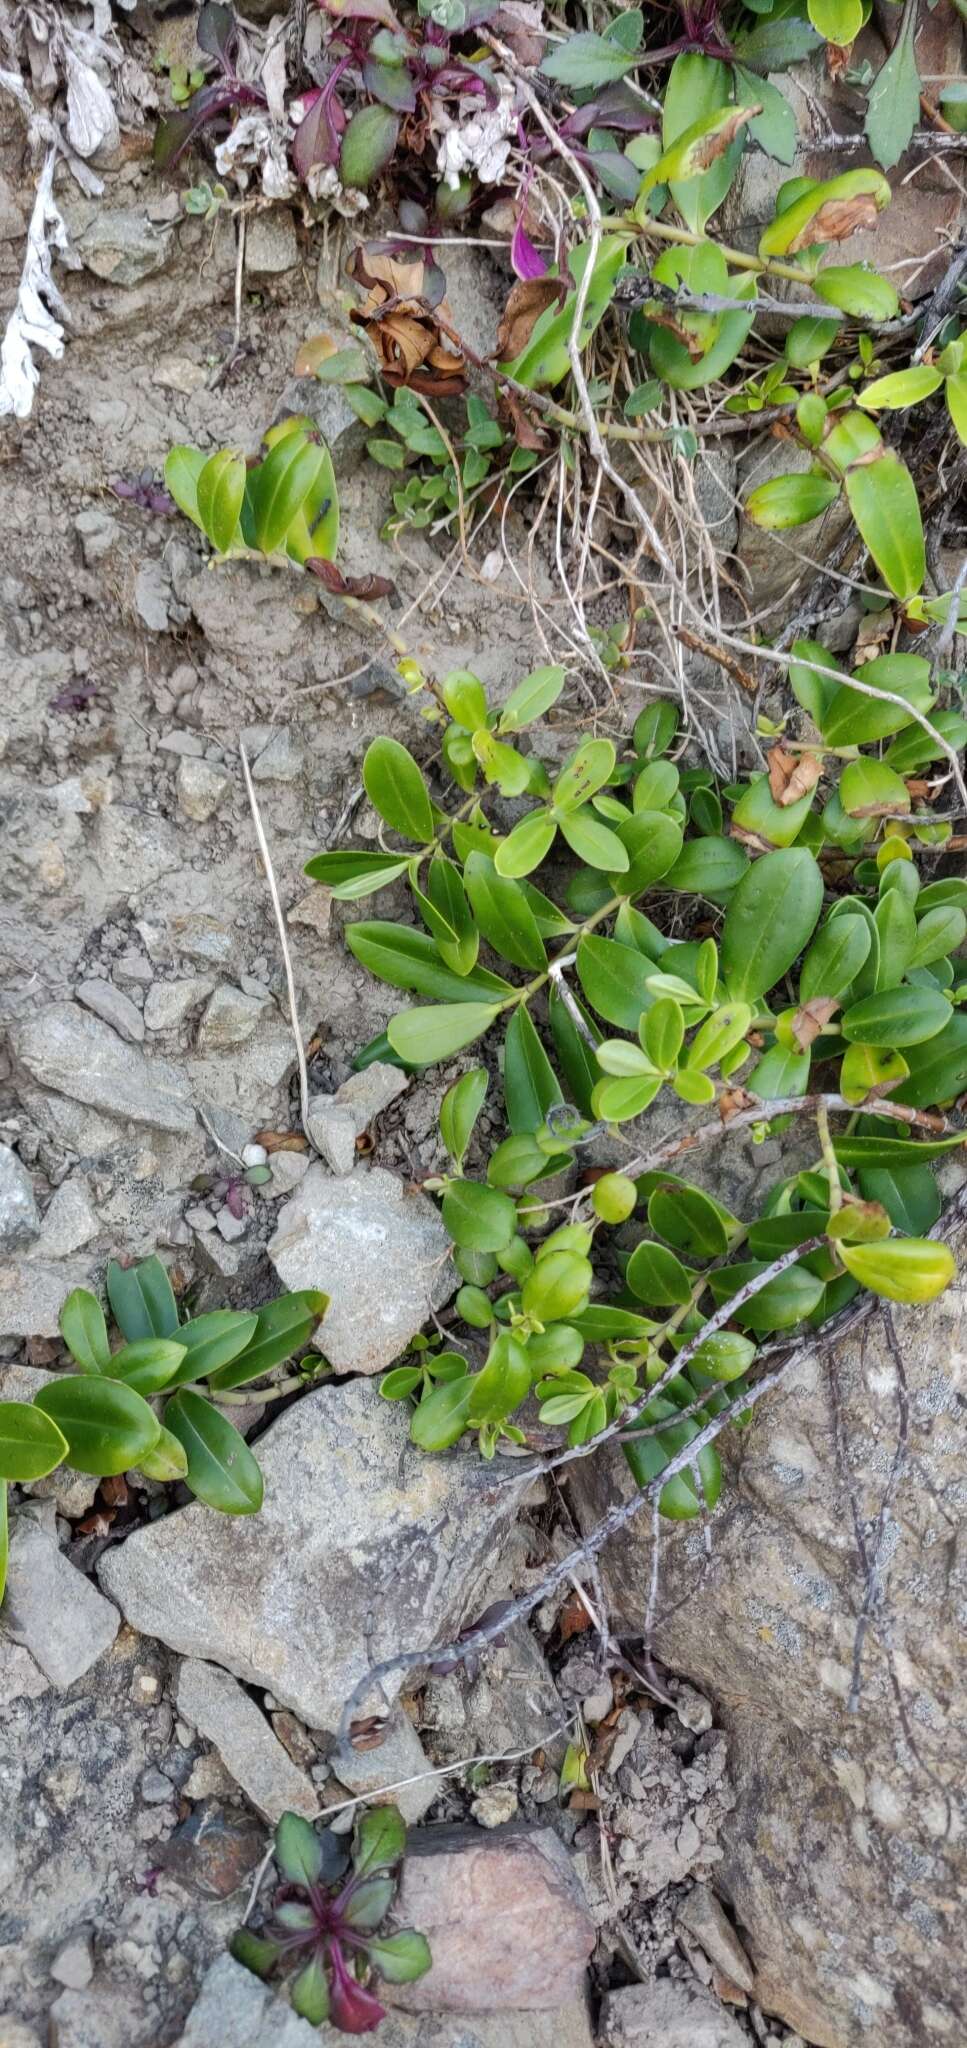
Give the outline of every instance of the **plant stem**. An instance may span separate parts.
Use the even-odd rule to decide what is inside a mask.
[[[256,1392],[247,1391],[228,1391],[222,1392],[215,1388],[210,1389],[210,1398],[219,1405],[240,1406],[265,1405],[300,1389],[319,1383],[321,1375],[317,1372],[309,1383],[303,1373],[291,1375],[268,1389]]]
[[[843,1206],[843,1194],[838,1163],[830,1129],[828,1108],[824,1099],[820,1097],[816,1105],[816,1118],[823,1164],[829,1188],[830,1214],[837,1212]]]
[[[810,274],[801,266],[772,259],[765,259],[720,243],[716,243],[728,265],[760,275],[772,275],[801,284],[811,284]],[[649,218],[645,221],[636,221],[633,225],[635,234],[646,238],[650,236],[676,244],[692,247],[706,246],[710,238],[672,223]],[[631,224],[626,216],[603,218],[601,224],[604,231],[627,230]]]

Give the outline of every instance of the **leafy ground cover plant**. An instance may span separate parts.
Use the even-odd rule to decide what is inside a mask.
[[[640,715],[626,748],[588,737],[556,773],[516,743],[559,699],[565,672],[551,666],[523,679],[498,714],[476,675],[458,670],[444,680],[443,759],[465,801],[442,810],[410,753],[391,738],[374,740],[364,760],[364,787],[399,848],[318,854],[306,871],[349,902],[405,879],[420,925],[366,919],[345,928],[352,954],[385,982],[427,1000],[392,1017],[385,1036],[361,1053],[423,1068],[501,1032],[498,1083],[487,1065],[473,1067],[444,1095],[440,1123],[451,1171],[433,1181],[463,1283],[455,1306],[467,1332],[464,1348],[419,1353],[383,1381],[384,1396],[412,1403],[411,1436],[424,1450],[442,1450],[473,1429],[484,1453],[526,1441],[527,1404],[536,1397],[540,1422],[582,1445],[621,1423],[626,1457],[641,1482],[654,1478],[724,1405],[739,1419],[761,1341],[832,1316],[864,1287],[890,1300],[926,1301],[950,1283],[951,1253],[931,1236],[942,1208],[931,1165],[965,1140],[937,1114],[967,1088],[967,886],[957,878],[923,880],[917,860],[948,841],[952,827],[929,808],[931,766],[967,737],[961,715],[935,710],[928,662],[914,655],[879,656],[848,675],[819,643],[799,643],[791,676],[811,737],[775,741],[765,773],[728,785],[674,761],[678,710],[659,701]],[[674,1171],[675,1162],[731,1124],[764,1136],[800,1113],[816,1118],[814,1163],[776,1182],[757,1216],[740,1217]],[[686,1518],[715,1503],[722,1473],[712,1444],[661,1492],[662,1512]],[[631,1129],[665,1090],[710,1117],[698,1132],[650,1150]],[[492,1086],[502,1088],[508,1131],[476,1179],[464,1170],[477,1116]],[[561,1196],[558,1176],[580,1166],[583,1146],[602,1135],[614,1142],[614,1168]],[[487,811],[492,799],[515,799],[521,815],[498,831]],[[635,1243],[607,1233],[634,1221],[647,1227]],[[554,855],[545,889],[532,879]]]
[[[368,1810],[358,1821],[352,1845],[329,1829],[318,1830],[296,1813],[284,1813],[275,1830],[274,1855],[282,1880],[274,1895],[265,1929],[258,1935],[243,1925],[232,1939],[231,1950],[236,1959],[264,1979],[280,1970],[288,1975],[292,2009],[312,2024],[328,2023],[352,2035],[373,2031],[386,2013],[370,1986],[373,1977],[389,1983],[414,1982],[432,1966],[426,1937],[412,1929],[384,1929],[395,1899],[406,1842],[406,1828],[396,1807],[386,1806]]]
[[[249,1387],[306,1346],[328,1304],[328,1296],[315,1290],[284,1294],[257,1311],[214,1310],[182,1322],[166,1268],[156,1256],[128,1268],[109,1262],[106,1283],[109,1306],[124,1343],[112,1350],[106,1317],[97,1296],[82,1287],[71,1291],[60,1314],[60,1331],[77,1371],[55,1374],[30,1403],[0,1400],[0,1593],[6,1570],[6,1485],[40,1479],[63,1464],[101,1478],[135,1470],[152,1479],[183,1482],[199,1501],[226,1514],[251,1514],[261,1507],[263,1487],[258,1461],[226,1413],[241,1386]],[[266,1400],[306,1383],[320,1363],[314,1355],[310,1371],[265,1392]]]

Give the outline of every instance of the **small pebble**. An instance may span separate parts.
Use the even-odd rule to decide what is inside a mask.
[[[144,1774],[140,1782],[141,1795],[145,1803],[153,1805],[162,1804],[173,1798],[175,1789],[170,1779],[155,1767],[150,1767]]]

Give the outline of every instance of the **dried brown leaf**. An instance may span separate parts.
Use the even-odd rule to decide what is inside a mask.
[[[307,1152],[309,1148],[308,1141],[302,1134],[294,1132],[280,1132],[271,1128],[264,1128],[254,1133],[254,1142],[263,1146],[269,1154],[278,1151]]]
[[[394,595],[397,588],[392,580],[383,576],[372,574],[357,577],[347,576],[331,561],[321,558],[307,558],[304,567],[318,579],[331,594],[368,600]]]
[[[561,279],[543,278],[519,280],[511,288],[498,329],[495,354],[499,361],[512,362],[523,351],[540,316],[552,305],[560,306],[566,296],[566,287]]]
[[[790,255],[818,243],[844,240],[855,232],[876,227],[878,210],[874,199],[868,195],[858,195],[851,198],[829,200],[817,211],[789,245],[786,253]]]
[[[806,753],[798,756],[790,753],[778,743],[768,753],[769,786],[773,799],[780,808],[794,804],[816,787],[821,775],[821,762],[814,754]]]
[[[591,1624],[587,1608],[575,1590],[569,1596],[560,1611],[558,1621],[561,1643],[566,1643],[570,1638],[587,1630]]]

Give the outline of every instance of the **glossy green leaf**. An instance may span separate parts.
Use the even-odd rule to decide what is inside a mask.
[[[550,665],[535,670],[521,681],[510,694],[500,713],[497,728],[498,734],[516,733],[543,716],[559,698],[564,687],[566,673],[563,667]]]
[[[415,1445],[427,1452],[442,1451],[457,1443],[468,1427],[468,1409],[474,1379],[469,1375],[462,1379],[448,1382],[436,1388],[418,1404],[410,1419],[410,1438]]]
[[[890,590],[903,601],[912,597],[922,588],[926,569],[924,536],[916,487],[909,470],[894,450],[888,449],[873,463],[856,465],[846,471],[845,485],[849,506],[868,550]]]
[[[506,1034],[503,1081],[508,1123],[513,1133],[532,1133],[545,1121],[549,1109],[564,1099],[559,1083],[527,1010],[522,1004],[512,1015]]]
[[[598,1015],[620,1028],[635,1032],[642,1011],[653,1000],[646,983],[655,971],[654,963],[618,942],[587,933],[579,942],[577,952],[577,973],[586,998]]]
[[[853,317],[879,324],[895,318],[900,307],[895,287],[886,278],[860,264],[849,266],[824,266],[813,281],[813,290],[818,297]]]
[[[158,1257],[154,1256],[126,1269],[113,1260],[107,1266],[106,1288],[113,1315],[124,1336],[129,1342],[148,1337],[174,1337],[178,1327],[178,1312],[167,1271]]]
[[[920,1043],[933,1038],[949,1023],[953,1015],[951,1005],[939,991],[934,993],[922,988],[892,987],[866,997],[848,1009],[841,1020],[840,1029],[848,1041],[878,1046],[903,1047]]]
[[[670,181],[673,201],[685,223],[694,232],[700,232],[728,193],[741,153],[741,140],[714,158],[716,128],[728,127],[731,113],[732,83],[726,63],[691,51],[677,55],[669,73],[662,104],[662,141],[664,154],[650,175],[654,183]],[[700,169],[703,152],[709,168]]]
[[[186,1483],[199,1500],[223,1513],[239,1515],[257,1512],[263,1501],[263,1479],[258,1463],[240,1433],[207,1399],[184,1387],[165,1404],[164,1424],[183,1446],[187,1457]]]
[[[305,872],[313,879],[329,887],[335,900],[358,900],[397,880],[407,872],[408,860],[389,854],[358,853],[353,850],[318,854],[305,864]]]
[[[643,1488],[660,1476],[670,1458],[686,1447],[698,1433],[698,1422],[692,1418],[679,1419],[674,1403],[657,1398],[651,1404],[637,1427],[644,1429],[667,1416],[669,1427],[658,1436],[634,1435],[635,1424],[622,1444],[626,1459],[638,1485]],[[714,1444],[705,1446],[696,1456],[697,1482],[694,1468],[686,1467],[663,1486],[658,1497],[659,1513],[672,1520],[691,1519],[716,1505],[721,1489],[721,1467]]]
[[[495,1338],[485,1365],[473,1378],[467,1409],[467,1418],[471,1425],[501,1422],[511,1415],[529,1393],[531,1385],[531,1371],[526,1348],[507,1331],[501,1331]]]
[[[847,915],[827,923],[817,936],[803,960],[799,983],[800,1001],[806,1003],[817,997],[838,998],[850,987],[869,955],[872,943],[871,932],[864,917]]]
[[[906,1079],[909,1072],[908,1064],[901,1052],[886,1048],[878,1048],[860,1042],[849,1044],[843,1058],[840,1070],[840,1091],[846,1100],[852,1103],[860,1103],[873,1094],[893,1093],[898,1083]]]
[[[185,1356],[184,1345],[164,1339],[144,1338],[126,1345],[112,1356],[108,1370],[108,1377],[130,1387],[143,1396],[148,1397],[157,1393],[174,1382]]]
[[[441,1134],[448,1153],[460,1169],[477,1119],[487,1093],[489,1078],[486,1067],[476,1067],[465,1074],[447,1090],[441,1103],[439,1116]]]
[[[286,1361],[308,1344],[329,1304],[329,1296],[320,1290],[297,1290],[272,1299],[258,1312],[253,1333],[241,1351],[217,1369],[208,1368],[210,1391],[228,1391],[262,1376]]]
[[[619,1123],[641,1115],[660,1091],[663,1084],[661,1076],[643,1076],[639,1078],[606,1078],[598,1081],[592,1091],[591,1106],[593,1115],[608,1122]]]
[[[578,1313],[586,1305],[593,1277],[593,1270],[589,1260],[576,1251],[564,1249],[543,1250],[523,1284],[521,1302],[524,1313],[533,1315],[543,1322],[565,1320]]]
[[[952,906],[928,910],[917,922],[914,946],[908,962],[908,970],[930,965],[961,948],[967,935],[967,916],[962,909]]]
[[[913,1107],[924,1108],[947,1104],[967,1089],[967,1014],[958,1010],[940,1033],[931,1040],[910,1048],[907,1060],[909,1075],[893,1093],[893,1099]]]
[[[949,1246],[924,1239],[895,1238],[876,1244],[839,1245],[839,1254],[848,1272],[870,1291],[884,1298],[902,1303],[916,1304],[933,1300],[955,1279],[956,1265]]]
[[[248,489],[254,544],[266,554],[273,553],[283,545],[290,528],[308,501],[313,498],[320,478],[325,472],[326,452],[314,441],[310,441],[301,433],[290,433],[276,443],[258,469],[249,474]]]
[[[584,1036],[556,988],[552,985],[548,1002],[548,1016],[556,1054],[570,1098],[584,1115],[591,1114],[591,1095],[598,1078],[598,1068],[592,1044],[599,1035],[589,1014],[575,997],[574,1001],[589,1037]]]
[[[922,364],[911,366],[875,379],[857,393],[857,403],[869,412],[901,410],[921,402],[939,388],[944,381],[942,372],[934,367]]]
[[[841,487],[838,481],[825,474],[798,473],[775,477],[761,484],[750,492],[744,502],[745,515],[756,525],[768,531],[780,531],[799,526],[817,518],[839,497]]]
[[[687,1185],[671,1185],[656,1188],[649,1198],[647,1212],[649,1225],[655,1233],[679,1252],[690,1258],[706,1260],[722,1256],[728,1248],[730,1223],[733,1227],[736,1221],[703,1191]]]
[[[452,718],[470,734],[486,723],[488,712],[487,696],[483,684],[477,676],[468,670],[459,669],[450,672],[443,680],[441,690],[445,704]]]
[[[748,855],[736,841],[717,836],[709,836],[686,842],[671,868],[663,878],[665,886],[680,892],[716,898],[735,888],[749,868]]]
[[[419,767],[406,748],[392,738],[380,735],[367,749],[363,764],[363,783],[370,801],[386,824],[402,835],[421,844],[429,842],[433,838],[434,826],[431,802]]]
[[[882,1205],[895,1229],[912,1236],[922,1235],[932,1229],[941,1214],[942,1200],[937,1182],[928,1164],[913,1163],[899,1168],[882,1167],[863,1169],[858,1176],[859,1190],[864,1200]]]
[[[464,864],[464,881],[471,908],[484,937],[501,957],[522,968],[538,972],[546,966],[547,956],[534,916],[519,882],[497,873],[494,863],[481,853],[471,853]]]
[[[846,682],[834,692],[822,721],[823,738],[832,746],[865,744],[896,732],[909,722],[909,713],[902,707],[907,704],[926,714],[933,703],[929,666],[922,656],[904,653],[877,657],[856,669],[856,680],[903,700],[899,705],[866,696]]]
[[[641,1033],[644,1050],[654,1066],[663,1072],[673,1069],[678,1058],[684,1039],[684,1019],[681,1007],[673,997],[665,996],[655,1001],[642,1020]]]
[[[920,119],[920,84],[915,51],[915,42],[919,21],[919,10],[915,7],[903,9],[895,43],[886,61],[879,69],[868,92],[865,125],[866,136],[875,159],[886,169],[893,168],[907,147]]]
[[[564,838],[574,854],[589,866],[603,872],[617,871],[622,876],[628,867],[628,854],[618,834],[603,823],[590,807],[577,811],[568,811],[558,821]]]
[[[68,1443],[68,1460],[76,1469],[98,1476],[116,1476],[137,1465],[143,1453],[150,1452],[160,1437],[160,1424],[145,1400],[136,1391],[104,1376],[59,1376],[37,1392],[34,1404],[53,1420]]]
[[[239,536],[239,518],[246,487],[247,471],[243,456],[226,449],[217,451],[206,460],[197,477],[197,501],[199,520],[207,536],[219,552],[226,553]]]
[[[533,872],[545,857],[556,835],[557,827],[556,822],[548,810],[539,807],[518,822],[507,837],[496,849],[495,865],[498,875],[516,878],[523,877]]]
[[[562,814],[578,810],[601,788],[607,783],[615,767],[616,756],[613,744],[609,740],[587,739],[576,749],[554,782],[552,796],[555,811]]]
[[[110,1349],[105,1318],[100,1303],[92,1293],[83,1288],[76,1288],[67,1297],[60,1312],[59,1325],[62,1338],[82,1371],[94,1374],[107,1371],[110,1359]]]
[[[515,1204],[508,1196],[488,1186],[466,1180],[457,1180],[450,1183],[443,1196],[442,1209],[443,1222],[449,1234],[456,1244],[476,1251],[498,1252],[508,1245],[516,1233],[517,1220]]]
[[[794,1326],[812,1312],[823,1298],[824,1282],[799,1263],[771,1280],[745,1303],[735,1309],[733,1318],[743,1328],[760,1335]],[[708,1279],[715,1301],[720,1305],[730,1300],[749,1281],[768,1268],[760,1262],[748,1261],[713,1272]]]
[[[768,854],[754,864],[739,883],[727,909],[721,940],[722,971],[731,996],[753,1002],[777,985],[811,937],[822,908],[823,880],[814,857],[807,850],[792,848]]]
[[[2,1399],[0,1403],[0,1482],[28,1483],[40,1479],[56,1468],[68,1455],[68,1441],[55,1420],[35,1404]]]
[[[177,1370],[176,1383],[187,1383],[207,1377],[236,1358],[247,1346],[255,1333],[258,1322],[258,1314],[226,1310],[217,1310],[198,1317],[181,1326],[178,1331],[178,1344],[184,1347],[185,1355]]]
[[[681,854],[683,836],[681,824],[664,812],[637,807],[634,816],[618,827],[618,836],[625,850],[627,861],[626,871],[617,870],[611,877],[615,893],[632,897],[640,896],[659,879],[667,876]]]
[[[346,940],[351,952],[370,973],[398,988],[418,994],[443,1004],[463,1003],[478,1006],[488,998],[493,1005],[513,993],[511,983],[477,966],[467,975],[459,975],[444,963],[434,940],[425,932],[386,921],[373,920],[351,924],[346,929]]]
[[[205,452],[185,445],[177,445],[170,450],[164,465],[164,477],[165,485],[181,511],[197,526],[203,527],[198,502],[198,482],[207,460]]]
[[[393,1016],[388,1026],[388,1038],[393,1049],[403,1060],[423,1066],[445,1059],[473,1043],[489,1029],[500,1013],[499,1005],[468,1001],[408,1009]]]
[[[694,1275],[690,1274],[674,1252],[664,1245],[642,1240],[631,1255],[625,1274],[626,1284],[638,1299],[653,1307],[668,1307],[685,1304],[689,1299]]]
[[[422,916],[437,944],[444,963],[461,977],[470,972],[476,963],[479,947],[479,933],[471,912],[459,869],[441,853],[436,853],[431,861],[427,873],[425,896],[414,887],[414,893]]]

